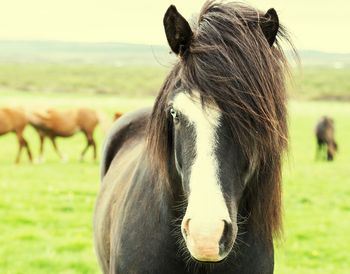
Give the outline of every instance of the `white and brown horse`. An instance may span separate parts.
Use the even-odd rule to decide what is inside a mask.
[[[274,265],[273,238],[281,231],[281,166],[282,156],[287,144],[287,133],[284,72],[286,60],[277,40],[285,38],[285,33],[278,20],[277,14],[273,8],[263,13],[242,4],[207,2],[200,13],[198,20],[192,27],[178,12],[174,6],[170,6],[164,17],[165,31],[170,47],[180,58],[165,80],[153,108],[123,115],[116,123],[105,144],[101,175],[102,179],[101,189],[97,200],[94,219],[95,246],[103,273],[133,274],[230,273],[273,273]]]

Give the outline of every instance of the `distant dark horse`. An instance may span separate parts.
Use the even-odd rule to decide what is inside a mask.
[[[180,58],[165,80],[153,108],[124,115],[116,122],[105,146],[102,167],[102,185],[96,204],[94,223],[95,244],[99,262],[104,273],[133,274],[228,273],[273,273],[274,265],[273,238],[281,232],[281,159],[287,144],[287,134],[284,73],[286,62],[283,53],[276,40],[285,38],[274,9],[270,9],[266,14],[240,4],[207,2],[203,8],[196,23],[191,27],[174,6],[170,6],[164,17],[165,32],[171,48]]]
[[[327,153],[326,154],[326,158],[328,161],[332,161],[336,152],[338,148],[338,146],[335,140],[334,135],[334,122],[332,118],[325,116],[318,121],[318,122],[316,126],[316,134],[317,144],[316,159],[323,158],[324,152],[326,148]]]

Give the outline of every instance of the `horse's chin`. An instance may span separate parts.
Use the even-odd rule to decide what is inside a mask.
[[[203,264],[219,264],[225,261],[226,257],[223,258],[219,260],[215,261],[199,260],[194,257],[191,255],[192,260],[196,262],[196,263]]]
[[[192,254],[190,251],[191,257],[195,262],[203,264],[219,264],[223,262],[227,257],[230,252],[227,252],[227,254],[223,254],[215,256],[206,256],[204,255]]]

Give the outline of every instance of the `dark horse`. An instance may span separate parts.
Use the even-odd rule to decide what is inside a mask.
[[[274,265],[273,238],[281,233],[281,166],[282,156],[287,144],[287,135],[284,70],[288,68],[278,40],[287,38],[274,9],[268,10],[266,14],[241,4],[207,2],[200,13],[197,22],[191,26],[178,12],[174,6],[170,6],[164,17],[165,32],[171,49],[179,58],[164,82],[153,108],[123,115],[116,123],[105,145],[102,166],[102,185],[96,204],[94,220],[95,245],[99,262],[104,273],[172,274],[189,273],[273,273]]]
[[[317,144],[316,159],[321,158],[323,158],[323,155],[326,148],[327,153],[326,154],[326,158],[328,161],[332,161],[336,152],[338,148],[338,146],[335,140],[334,135],[334,121],[331,117],[323,116],[318,122],[316,126],[316,134]]]

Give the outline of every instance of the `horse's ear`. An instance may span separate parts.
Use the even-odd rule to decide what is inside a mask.
[[[179,13],[174,5],[171,5],[167,10],[164,16],[163,21],[164,26],[167,39],[170,47],[175,54],[182,56],[185,51],[189,48],[192,37],[192,31],[189,24],[181,14]]]
[[[272,46],[274,42],[275,42],[279,27],[279,21],[277,13],[274,8],[270,8],[264,16],[260,23],[260,28],[261,26],[262,31],[266,38],[270,46]]]

